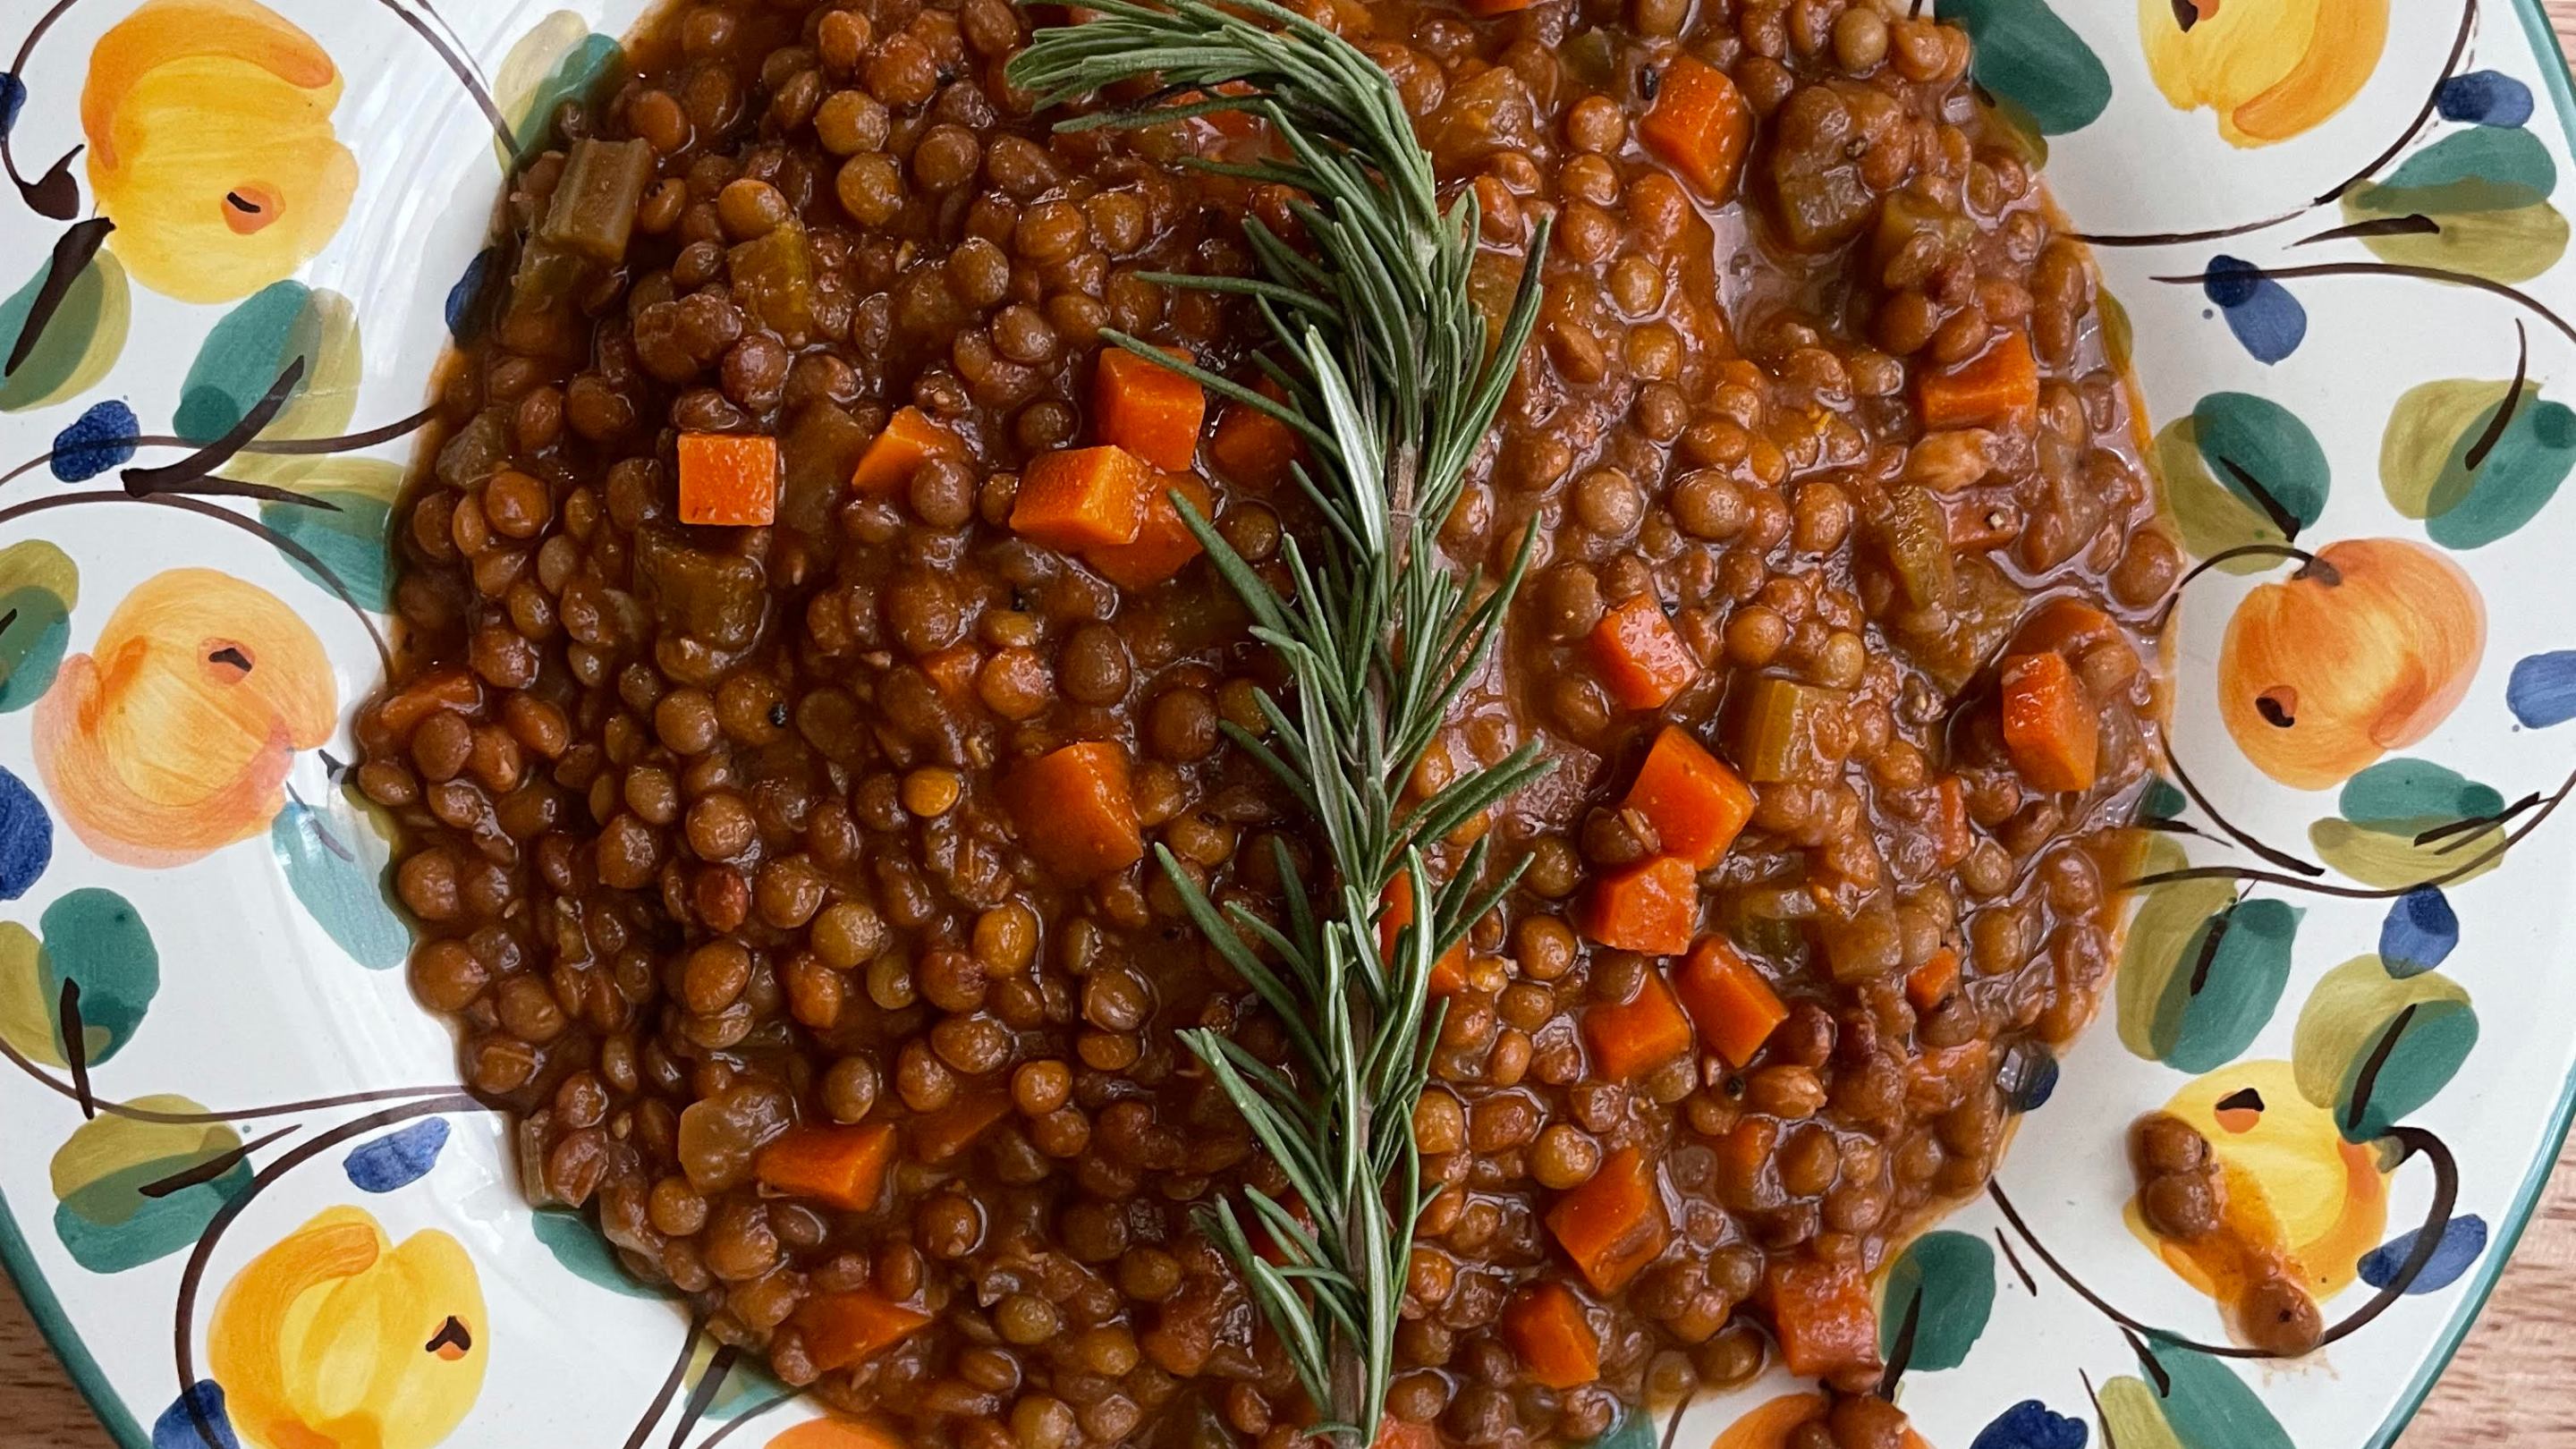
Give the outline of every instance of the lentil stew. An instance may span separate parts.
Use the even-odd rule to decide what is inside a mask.
[[[1287,1037],[1189,922],[1151,847],[1220,899],[1279,917],[1279,857],[1316,858],[1295,803],[1223,726],[1259,735],[1282,677],[1169,500],[1177,488],[1247,561],[1285,586],[1282,539],[1311,525],[1283,424],[1112,349],[1111,326],[1248,381],[1259,325],[1243,300],[1157,284],[1152,274],[1249,275],[1246,215],[1296,236],[1288,195],[1180,162],[1259,156],[1259,124],[1211,115],[1125,132],[1056,133],[1002,78],[1031,21],[1005,0],[701,0],[669,10],[515,179],[503,217],[514,248],[482,331],[442,375],[441,442],[397,513],[399,664],[359,721],[361,789],[404,822],[396,886],[421,931],[411,983],[459,1028],[465,1081],[509,1109],[528,1196],[591,1213],[630,1271],[692,1300],[714,1334],[841,1411],[965,1449],[1294,1444],[1308,1409],[1240,1280],[1191,1214],[1246,1181],[1278,1195],[1286,1181],[1174,1033],[1207,1026],[1278,1062]],[[1484,216],[1478,299],[1498,325],[1536,221],[1554,217],[1545,308],[1492,444],[1439,538],[1452,565],[1500,570],[1533,528],[1537,560],[1501,647],[1412,783],[1416,800],[1537,740],[1554,773],[1458,830],[1528,873],[1433,976],[1445,1006],[1414,1127],[1430,1198],[1411,1253],[1385,1443],[1557,1446],[1776,1362],[1845,1391],[1797,1449],[1894,1449],[1867,1276],[1939,1210],[1987,1181],[2027,1084],[2091,1015],[2116,950],[2124,820],[2153,760],[2162,698],[2148,624],[2176,576],[2080,245],[2056,232],[2028,154],[1976,102],[1965,36],[1888,0],[1308,0],[1391,74],[1445,182],[1475,189]]]

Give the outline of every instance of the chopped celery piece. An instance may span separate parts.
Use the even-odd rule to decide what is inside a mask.
[[[586,137],[573,143],[546,212],[535,232],[537,241],[611,267],[623,262],[637,208],[653,172],[652,148],[639,138],[616,143]]]
[[[1974,556],[1957,559],[1946,609],[1928,611],[1923,626],[1897,635],[1900,648],[1945,696],[1956,697],[1985,665],[2017,627],[2025,600],[2020,590],[1989,561]]]
[[[1900,595],[1910,609],[1918,610],[1949,601],[1955,576],[1945,509],[1925,488],[1901,484],[1890,490],[1888,511],[1873,523],[1872,534],[1893,575]]]
[[[1835,773],[1835,764],[1819,746],[1816,732],[1827,714],[1841,707],[1843,692],[1775,676],[1762,676],[1737,685],[1729,694],[1724,726],[1730,756],[1748,780],[1759,783],[1824,779]]]

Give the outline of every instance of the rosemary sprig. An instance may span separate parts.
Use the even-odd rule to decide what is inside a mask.
[[[1293,679],[1293,701],[1262,700],[1268,738],[1228,727],[1233,740],[1296,793],[1324,839],[1333,876],[1316,899],[1280,848],[1287,920],[1274,926],[1234,903],[1220,911],[1165,850],[1160,857],[1198,926],[1284,1025],[1293,1059],[1284,1073],[1210,1029],[1184,1035],[1289,1182],[1291,1202],[1251,1188],[1201,1218],[1242,1271],[1330,1431],[1364,1445],[1381,1420],[1409,1244],[1423,1202],[1411,1126],[1440,1012],[1427,993],[1431,966],[1518,881],[1518,865],[1489,875],[1484,842],[1469,847],[1445,885],[1432,886],[1424,849],[1545,771],[1532,745],[1406,809],[1401,792],[1490,650],[1530,555],[1531,533],[1499,580],[1452,572],[1434,544],[1499,409],[1537,315],[1547,227],[1535,232],[1512,309],[1494,346],[1468,291],[1480,223],[1472,190],[1443,206],[1432,165],[1388,76],[1349,42],[1269,0],[1171,0],[1155,9],[1126,0],[1085,0],[1095,13],[1079,24],[1042,30],[1010,67],[1010,82],[1056,105],[1147,74],[1163,87],[1135,107],[1077,116],[1065,128],[1130,127],[1229,109],[1265,120],[1283,156],[1246,165],[1198,161],[1207,171],[1291,187],[1309,252],[1246,219],[1260,278],[1155,275],[1161,285],[1241,294],[1260,314],[1277,346],[1259,365],[1285,392],[1284,404],[1113,331],[1109,340],[1288,424],[1309,446],[1294,475],[1326,524],[1311,550],[1292,535],[1282,546],[1290,590],[1276,591],[1178,494],[1186,520]],[[1376,922],[1400,874],[1422,908],[1382,961]],[[1274,1246],[1256,1252],[1246,1213]]]

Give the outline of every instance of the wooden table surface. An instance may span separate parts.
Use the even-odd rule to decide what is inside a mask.
[[[2576,1334],[2576,1144],[2561,1160],[2539,1214],[2530,1226],[2484,1315],[2402,1440],[2403,1449],[2460,1449],[2478,1443],[2543,1446],[2576,1445],[2576,1385],[2570,1385],[2571,1334]],[[0,1445],[8,1449],[114,1449],[41,1339],[14,1290],[0,1276]],[[2544,0],[2565,48],[2576,52],[2576,0]]]

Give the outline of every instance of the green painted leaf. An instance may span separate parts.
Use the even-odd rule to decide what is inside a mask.
[[[557,10],[542,19],[513,45],[493,75],[492,92],[511,128],[513,150],[526,157],[545,140],[561,103],[587,96],[607,72],[623,65],[623,49],[614,38],[592,32],[585,18],[570,10]],[[507,165],[516,159],[505,154],[500,159]]]
[[[2202,398],[2189,416],[2171,422],[2156,435],[2157,460],[2166,481],[2166,500],[2185,547],[2200,558],[2248,543],[2281,543],[2288,540],[2273,516],[2274,506],[2302,529],[2322,516],[2332,480],[2324,450],[2306,425],[2280,405],[2246,393],[2214,393]],[[2221,566],[2233,572],[2248,573],[2278,567],[2277,559],[2249,558]]]
[[[83,1123],[51,1160],[51,1183],[58,1202],[53,1224],[68,1253],[85,1269],[100,1274],[122,1272],[193,1246],[218,1211],[250,1189],[254,1173],[246,1161],[234,1161],[204,1181],[173,1183],[173,1178],[210,1166],[242,1145],[237,1133],[222,1124],[159,1124],[108,1115]],[[202,1113],[201,1105],[180,1096],[153,1096],[129,1105],[165,1113]]]
[[[361,348],[355,309],[346,297],[289,280],[274,283],[240,302],[208,332],[182,384],[172,431],[191,442],[208,443],[232,430],[267,393],[290,364],[300,358],[304,368],[286,403],[260,434],[270,440],[332,436],[345,432],[354,413],[361,363]],[[260,480],[305,461],[289,457],[244,453],[227,466],[228,474]]]
[[[634,1298],[661,1299],[669,1295],[640,1281],[627,1272],[606,1240],[581,1214],[557,1209],[535,1211],[531,1219],[533,1233],[560,1265],[584,1281]]]
[[[2124,941],[2121,965],[2113,976],[2116,1023],[2122,1044],[2139,1058],[2159,1062],[2170,1039],[2157,1034],[2164,997],[2188,950],[2209,919],[2233,900],[2233,886],[2222,880],[2192,880],[2158,885],[2145,890]],[[2188,864],[2179,843],[2164,834],[2149,837],[2136,870],[2141,875],[2161,874]]]
[[[2450,885],[2475,879],[2498,868],[2503,856],[2495,850],[2506,834],[2502,825],[2464,831],[2420,844],[2411,836],[2331,818],[2312,822],[2307,836],[2319,861],[2355,881],[2377,889],[2402,890],[2433,882]]]
[[[2308,833],[2311,845],[2326,864],[2357,881],[2377,888],[2401,889],[2448,876],[2491,852],[2505,831],[2501,824],[2422,837],[2466,821],[2492,817],[2504,807],[2501,793],[2432,761],[2400,756],[2378,762],[2347,780],[2338,798],[2339,817],[2313,822]],[[2500,864],[2499,856],[2455,878],[2473,879]]]
[[[2549,201],[2557,173],[2545,143],[2534,133],[2517,127],[2473,126],[2453,133],[2413,156],[2381,182],[2358,185],[2343,198],[2342,211],[2347,223],[2421,216],[2437,229],[2366,236],[2362,242],[2373,254],[2393,263],[2453,269],[2508,283],[2526,280],[2547,271],[2565,251],[2569,233],[2567,220]]]
[[[2428,521],[2427,533],[2435,543],[2451,549],[2473,549],[2502,538],[2528,523],[2550,501],[2576,463],[2576,410],[2542,398],[2540,383],[2525,381],[2516,395],[2513,416],[2491,440],[2487,434],[2501,411],[2508,383],[2503,380],[2450,379],[2420,384],[2400,396],[2383,434],[2380,463],[2383,487],[2392,504],[2405,516]],[[2470,469],[2468,455],[2483,448],[2477,468]]]
[[[2183,1449],[2167,1422],[2155,1392],[2142,1378],[2121,1375],[2102,1384],[2097,1395],[2101,1409],[2106,1445],[2116,1445],[2120,1449]]]
[[[2338,811],[2346,821],[2385,833],[2410,835],[2448,822],[2491,815],[2501,810],[2505,802],[2499,792],[2435,762],[2400,756],[2375,763],[2351,777],[2338,794]]]
[[[1949,0],[1941,8],[1942,20],[1961,24],[1972,38],[1975,80],[1986,90],[2020,107],[2044,135],[2066,134],[2093,123],[2106,109],[2113,91],[2108,72],[2090,47],[2041,0]]]
[[[382,971],[402,965],[408,954],[412,937],[388,894],[391,853],[385,828],[371,809],[346,787],[327,796],[320,809],[292,796],[271,824],[270,844],[293,894],[328,936],[363,967]]]
[[[2162,1371],[2163,1392],[2149,1390],[2179,1449],[2296,1449],[2291,1440],[2259,1396],[2223,1362],[2167,1343],[2151,1342],[2144,1349]],[[2124,1436],[2122,1449],[2135,1449]]]
[[[50,1061],[67,1062],[59,1030],[58,1004],[64,981],[77,981],[87,1060],[94,1065],[108,1061],[131,1040],[160,987],[159,958],[151,934],[132,904],[115,892],[101,888],[83,888],[66,893],[43,912],[38,925],[43,944],[38,957],[37,994],[51,1026]]]
[[[1619,1418],[1611,1427],[1591,1443],[1588,1449],[1656,1449],[1662,1440],[1655,1417],[1632,1406],[1623,1406]]]
[[[0,412],[19,412],[56,403],[84,392],[102,379],[124,349],[130,329],[131,291],[124,268],[108,251],[101,249],[75,280],[30,355],[0,385]],[[50,267],[49,256],[22,287],[0,303],[0,361],[14,349]]]
[[[2255,899],[2223,905],[2190,934],[2167,976],[2157,1004],[2153,1038],[2162,1046],[2158,1058],[2179,1071],[2200,1074],[2237,1059],[2269,1022],[2287,984],[2297,927],[2305,912],[2277,900]]]
[[[69,613],[78,601],[78,566],[57,546],[45,540],[25,540],[0,550],[0,640],[0,713],[14,712],[30,705],[51,686],[67,647],[70,631]]]
[[[265,480],[334,505],[330,510],[277,502],[259,504],[260,520],[304,548],[332,572],[360,606],[383,614],[391,609],[391,536],[394,508],[404,479],[401,467],[385,460],[355,457],[295,460],[299,467],[268,470]],[[330,586],[302,561],[289,555],[289,564],[320,587]]]
[[[1910,1312],[1916,1320],[1909,1371],[1941,1371],[1960,1367],[1988,1324],[1996,1294],[1995,1254],[1984,1238],[1959,1232],[1933,1231],[1913,1241],[1888,1271],[1881,1289],[1880,1352],[1892,1357]]]
[[[2294,1036],[2292,1065],[2300,1093],[2315,1105],[2333,1110],[2337,1127],[2353,1142],[2370,1141],[2430,1099],[2451,1079],[2478,1037],[2475,1015],[2467,989],[2435,970],[2399,978],[2391,975],[2380,957],[2371,953],[2343,963],[2321,978],[2302,1011]],[[2367,1077],[2368,1095],[2358,1113],[2352,1104]]]

